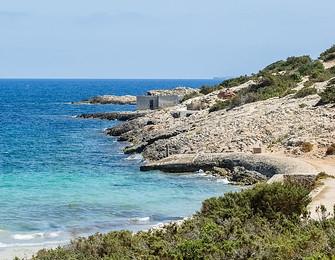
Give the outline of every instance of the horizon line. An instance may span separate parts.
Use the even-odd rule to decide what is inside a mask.
[[[223,80],[228,78],[232,78],[227,76],[228,77],[207,77],[209,78],[201,77],[197,78],[185,77],[177,78],[179,77],[173,78],[168,77],[166,78],[127,78],[129,77],[121,78],[112,78],[84,77],[35,77],[0,77],[0,80]]]

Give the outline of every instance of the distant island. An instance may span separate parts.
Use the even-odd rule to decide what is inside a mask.
[[[335,255],[334,233],[335,229],[334,211],[335,177],[335,45],[321,53],[315,61],[308,56],[292,57],[271,64],[255,74],[228,79],[214,86],[205,86],[180,95],[180,101],[177,105],[131,113],[86,115],[87,118],[114,119],[122,118],[124,122],[105,131],[107,135],[117,136],[119,141],[126,141],[130,144],[124,149],[124,153],[131,154],[141,153],[145,161],[141,168],[143,171],[160,170],[171,173],[200,172],[218,177],[223,182],[251,187],[240,192],[227,194],[222,197],[209,199],[203,202],[201,210],[188,219],[136,233],[121,231],[99,234],[75,240],[65,247],[39,251],[33,259],[45,260],[50,259],[328,259]]]

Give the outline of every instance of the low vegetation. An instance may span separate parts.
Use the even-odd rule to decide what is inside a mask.
[[[317,89],[314,87],[304,87],[298,91],[294,96],[296,98],[301,98],[311,95],[317,94]]]
[[[194,91],[196,92],[189,93],[191,94],[187,94],[182,98],[181,102],[183,102],[190,99],[197,97],[202,96],[202,94],[198,92]]]
[[[323,82],[335,77],[335,67],[326,69],[321,61],[317,60],[313,60],[308,56],[301,56],[299,57],[290,57],[285,60],[278,61],[266,67],[258,73],[251,76],[243,76],[225,81],[218,85],[212,88],[208,87],[202,89],[202,93],[205,94],[223,88],[228,88],[240,85],[251,80],[252,80],[256,83],[237,92],[237,94],[234,98],[224,101],[219,101],[210,108],[210,112],[212,112],[224,109],[229,109],[249,103],[264,100],[275,97],[282,97],[295,92],[294,89],[300,81],[305,80],[305,88],[296,93],[295,97],[298,98],[304,97],[308,95],[316,94],[316,88],[312,86],[318,82]],[[333,95],[330,88],[324,94],[323,102],[332,103],[333,98],[329,99],[329,95]],[[335,54],[335,46],[334,46],[323,53],[322,53],[320,57],[325,57],[329,55]]]
[[[72,259],[92,260],[107,259],[251,259],[327,259],[335,254],[335,219],[323,219],[319,222],[308,219],[306,207],[310,200],[308,196],[309,189],[289,183],[285,184],[276,183],[274,184],[260,184],[251,189],[236,193],[230,193],[222,197],[209,199],[204,202],[201,211],[180,225],[174,224],[169,225],[166,229],[134,234],[128,231],[112,232],[105,235],[99,234],[73,241],[69,246],[51,250],[41,250],[33,259],[37,260]]]
[[[220,84],[221,88],[230,88],[238,86],[245,83],[249,81],[252,77],[250,77],[246,75],[245,75],[243,76],[242,76],[230,79],[224,81]]]
[[[335,85],[329,85],[331,86],[327,86],[325,90],[319,94],[321,98],[320,103],[319,101],[318,105],[331,104],[335,104]]]
[[[220,85],[216,85],[214,86],[203,86],[201,87],[199,92],[204,95],[210,94],[211,93],[222,88],[221,87]]]
[[[335,59],[335,45],[332,46],[332,47],[321,53],[319,58],[325,61],[327,61]]]
[[[301,151],[305,153],[311,152],[313,149],[313,144],[309,142],[302,142],[301,147]]]
[[[305,76],[307,69],[305,68],[309,68],[313,62],[311,58],[310,57],[306,55],[307,56],[294,57],[290,57],[286,59],[288,60],[281,60],[271,64],[264,68],[262,72],[277,73],[283,73],[301,71]]]
[[[219,84],[214,86],[202,86],[200,89],[200,93],[206,95],[218,90],[226,88],[230,88],[241,85],[242,84],[247,82],[252,79],[252,77],[245,75],[246,76],[242,76],[226,80]]]
[[[326,155],[335,155],[335,143],[332,144],[328,147],[326,151]]]
[[[210,112],[217,111],[223,109],[229,109],[249,103],[264,100],[275,97],[282,97],[289,94],[293,93],[292,90],[296,85],[297,81],[295,74],[287,75],[274,75],[268,72],[262,72],[259,77],[258,81],[254,84],[237,92],[236,96],[228,100],[224,101],[218,101],[214,106],[210,108]]]

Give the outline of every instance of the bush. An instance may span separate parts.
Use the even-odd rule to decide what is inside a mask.
[[[231,109],[245,104],[259,101],[264,100],[275,97],[282,97],[287,95],[293,93],[292,88],[296,86],[296,82],[295,78],[290,75],[274,75],[267,73],[263,72],[259,77],[258,82],[238,91],[236,95],[232,99],[224,101],[219,101],[214,105],[210,108],[210,112],[217,111],[223,109]]]
[[[311,152],[313,149],[313,144],[312,144],[309,142],[303,142],[301,145],[301,151],[305,153]]]
[[[225,108],[229,107],[230,103],[230,101],[228,100],[224,100],[226,101],[216,101],[216,103],[211,107],[210,107],[209,111],[210,113],[213,112],[225,109]]]
[[[314,78],[323,73],[324,73],[325,69],[323,64],[319,61],[311,61],[311,62],[304,64],[300,67],[298,68],[298,72],[303,76],[309,75],[313,78]]]
[[[229,79],[224,81],[218,85],[212,86],[202,86],[200,89],[200,93],[206,95],[218,90],[225,88],[229,88],[241,85],[241,84],[245,83],[251,79],[253,78],[246,75],[245,76],[241,76],[236,78]]]
[[[335,143],[332,144],[328,147],[326,151],[326,155],[335,155]]]
[[[226,80],[221,83],[220,86],[224,88],[229,88],[238,86],[247,82],[252,79],[252,78],[246,75]]]
[[[190,99],[201,96],[203,95],[198,92],[194,91],[194,92],[184,95],[181,101],[182,102],[183,102]]]
[[[217,86],[203,86],[201,87],[199,92],[204,95],[206,95],[218,90],[221,89],[220,85],[215,85]]]
[[[321,53],[319,58],[325,61],[329,61],[330,60],[335,59],[335,45],[332,46],[332,47]]]
[[[319,94],[321,98],[320,103],[319,101],[318,105],[322,105],[330,103],[335,103],[335,85],[329,85],[324,91]]]
[[[317,94],[317,89],[314,87],[304,87],[298,91],[295,95],[294,97],[297,98],[301,98],[311,95]]]
[[[283,60],[275,62],[264,68],[262,72],[264,72],[277,73],[282,71],[291,72],[296,70],[304,66],[306,66],[312,63],[312,59],[308,56],[301,56],[299,57],[290,57],[286,59],[288,60],[283,61]]]
[[[333,235],[335,231],[335,220],[331,219],[315,222],[301,217],[306,215],[306,207],[310,201],[308,196],[309,190],[293,184],[274,183],[257,185],[253,188],[236,193],[229,193],[222,197],[209,199],[204,202],[201,211],[194,215],[192,219],[186,220],[181,225],[173,224],[168,225],[164,230],[156,230],[134,234],[126,231],[112,232],[104,235],[97,234],[90,237],[75,240],[67,247],[50,250],[40,250],[33,259],[37,260],[70,259],[94,260],[111,259],[251,259],[303,259],[315,256],[323,256],[328,257],[335,254],[335,241]]]

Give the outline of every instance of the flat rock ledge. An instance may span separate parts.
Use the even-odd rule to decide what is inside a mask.
[[[178,173],[179,172],[194,172],[200,170],[209,171],[215,167],[219,167],[228,169],[232,169],[237,166],[243,167],[248,170],[257,172],[269,178],[276,176],[282,176],[290,174],[295,175],[316,175],[317,171],[313,166],[309,164],[294,158],[290,158],[271,155],[236,153],[219,153],[213,154],[184,154],[174,155],[155,162],[150,162],[140,167],[141,171],[160,170],[164,172]]]
[[[136,105],[136,96],[127,95],[123,96],[105,95],[101,96],[99,96],[93,97],[87,100],[83,100],[78,102],[73,102],[73,104],[110,104],[129,105]]]
[[[148,112],[139,112],[133,111],[135,112],[118,112],[102,113],[84,114],[78,115],[77,118],[89,119],[93,119],[112,120],[127,121],[147,115]]]

